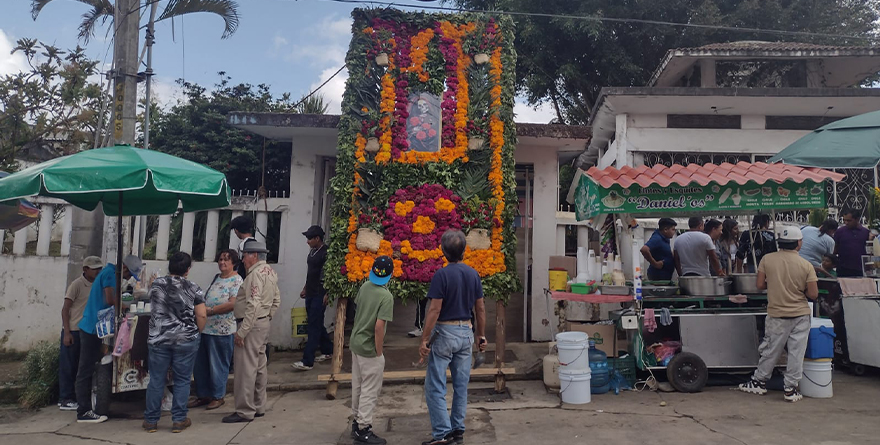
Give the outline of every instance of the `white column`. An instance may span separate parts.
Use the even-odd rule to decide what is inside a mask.
[[[157,235],[156,254],[156,260],[167,260],[169,255],[167,255],[170,236],[171,215],[161,215],[159,218],[159,222]]]
[[[132,217],[131,228],[132,235],[131,238],[131,243],[130,250],[131,254],[142,258],[142,253],[140,250],[139,239],[140,241],[141,233],[140,220],[142,217],[138,216]]]
[[[240,243],[239,239],[236,235],[234,230],[230,229],[229,248],[237,251]],[[239,216],[243,215],[243,211],[233,211],[230,219],[234,219]]]
[[[195,219],[195,213],[190,212],[188,213],[184,213],[183,216],[181,239],[180,251],[191,254],[193,245],[193,235]]]
[[[279,236],[279,243],[278,262],[279,264],[284,262],[285,246],[285,239],[287,235],[286,231],[288,226],[288,220],[289,210],[282,212],[281,218]]]
[[[219,228],[219,211],[215,210],[210,210],[207,215],[206,232],[205,240],[206,238],[206,243],[204,253],[204,262],[212,262],[215,258],[217,250],[217,244]]]
[[[70,254],[71,246],[71,240],[73,221],[73,207],[67,204],[64,209],[63,226],[61,244],[61,256],[67,256]]]
[[[266,243],[266,239],[264,235],[268,230],[268,212],[256,212],[256,229],[255,238],[261,242]]]
[[[50,204],[42,204],[40,213],[39,224],[37,239],[37,247],[36,254],[39,256],[48,256],[51,240],[51,235],[54,212],[54,205]]]
[[[557,225],[556,230],[556,255],[565,255],[565,239],[566,225]]]
[[[589,227],[580,225],[582,226],[577,226],[577,246],[580,247],[589,248],[589,243],[590,239],[589,234]]]
[[[23,255],[25,253],[27,245],[27,231],[28,227],[25,227],[15,232],[13,244],[13,254],[19,255]]]
[[[616,116],[616,128],[615,143],[617,148],[616,151],[616,163],[615,167],[619,169],[628,164],[627,163],[629,152],[627,137],[627,128],[628,116],[625,112]]]

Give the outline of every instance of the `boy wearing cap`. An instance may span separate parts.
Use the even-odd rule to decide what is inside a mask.
[[[83,273],[69,285],[66,292],[62,309],[62,333],[59,360],[59,408],[64,411],[71,411],[77,409],[75,385],[80,352],[79,327],[92,285],[98,274],[103,267],[103,263],[99,257],[89,256],[84,259],[82,269]]]
[[[392,276],[394,268],[393,260],[387,256],[379,256],[374,262],[367,282],[361,286],[355,299],[356,311],[350,342],[352,357],[352,437],[356,443],[385,445],[385,440],[375,435],[371,430],[372,417],[382,385],[385,362],[383,351],[386,323],[393,320],[393,298],[389,290],[385,287]]]
[[[100,423],[108,420],[107,416],[93,413],[91,399],[92,379],[97,363],[102,358],[102,339],[96,335],[96,325],[98,321],[98,312],[107,308],[114,306],[116,297],[116,264],[108,263],[97,276],[90,290],[89,296],[83,312],[83,316],[78,326],[80,330],[80,359],[76,379],[77,423]],[[133,277],[137,280],[142,268],[142,260],[135,255],[128,255],[123,259],[122,278],[127,280]]]
[[[803,375],[803,363],[811,322],[811,314],[807,299],[814,300],[818,298],[818,280],[813,265],[797,254],[802,245],[802,234],[799,228],[792,226],[784,226],[778,229],[777,236],[779,251],[765,255],[759,265],[757,275],[757,288],[768,291],[767,317],[765,323],[765,336],[759,348],[761,356],[758,367],[749,382],[739,385],[739,391],[762,395],[767,393],[766,383],[787,345],[788,353],[786,369],[784,376],[784,400],[795,403],[803,398],[797,387]]]
[[[230,222],[230,227],[241,241],[238,250],[239,257],[241,257],[243,252],[243,247],[248,240],[256,240],[254,237],[254,224],[253,219],[244,215],[233,218]],[[236,270],[242,279],[246,278],[247,270],[242,261],[240,261],[236,267]]]

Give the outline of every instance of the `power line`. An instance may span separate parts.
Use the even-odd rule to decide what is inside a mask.
[[[771,34],[792,36],[813,37],[821,37],[841,39],[851,39],[869,41],[874,40],[870,37],[838,34],[831,34],[803,31],[791,31],[745,27],[740,27],[673,22],[656,20],[594,16],[512,11],[471,9],[440,6],[417,5],[386,1],[360,0],[319,0],[322,1],[349,4],[356,4],[386,6],[440,11],[482,13],[496,14],[514,16],[552,18],[582,20],[598,22],[625,23],[633,23],[664,26],[669,26],[729,31],[734,32]]]
[[[307,95],[303,97],[300,101],[293,106],[294,109],[299,106],[316,93],[336,76],[344,69],[347,68],[345,64],[341,67],[332,75],[320,85],[312,91]]]

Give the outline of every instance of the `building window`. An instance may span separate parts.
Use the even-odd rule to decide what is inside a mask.
[[[752,155],[740,153],[702,153],[646,152],[643,153],[645,166],[652,167],[658,164],[668,166],[673,164],[688,165],[694,163],[701,165],[712,164],[719,165],[725,162],[733,164],[744,161],[747,162],[753,162]]]
[[[809,116],[765,116],[765,128],[768,130],[800,130],[811,131],[838,120],[843,119],[843,117]]]
[[[771,60],[742,60],[738,61],[717,61],[716,66],[716,87],[741,88],[802,88],[807,87],[807,78],[806,61],[802,60],[791,61]]]
[[[683,114],[669,114],[667,117],[667,128],[696,129],[741,129],[741,115],[723,115],[713,114],[705,115]]]

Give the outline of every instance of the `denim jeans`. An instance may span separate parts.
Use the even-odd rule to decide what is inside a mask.
[[[80,355],[75,387],[76,395],[76,400],[78,404],[77,414],[80,416],[93,409],[91,401],[93,376],[99,361],[103,357],[102,350],[103,340],[96,335],[81,330],[79,335],[80,347]]]
[[[202,334],[199,347],[194,366],[194,379],[196,387],[196,394],[198,398],[222,399],[226,393],[230,365],[232,360],[234,344],[234,334],[226,335],[218,335]]]
[[[322,354],[331,355],[333,352],[333,344],[328,333],[324,325],[324,320],[325,308],[323,304],[323,297],[313,296],[307,296],[305,299],[305,304],[307,311],[308,333],[302,361],[305,366],[313,366],[316,352],[318,349]]]
[[[76,400],[75,386],[77,373],[79,362],[80,348],[79,331],[70,331],[74,341],[71,346],[64,345],[64,331],[62,330],[61,334],[59,364],[59,401],[64,402]]]
[[[432,426],[432,435],[434,439],[441,439],[456,429],[464,432],[467,401],[467,389],[469,381],[472,358],[473,332],[470,326],[445,325],[437,324],[434,330],[436,336],[432,344],[427,367],[425,385],[426,402]],[[446,371],[448,367],[451,373],[453,386],[453,398],[451,414],[447,411],[446,397],[447,389]]]
[[[161,405],[169,367],[173,372],[173,400],[171,412],[173,422],[181,422],[186,419],[188,411],[187,404],[190,391],[190,382],[195,360],[201,340],[197,339],[190,342],[181,344],[149,345],[149,373],[150,379],[146,393],[146,407],[144,415],[145,421],[149,423],[157,423],[161,414]]]

